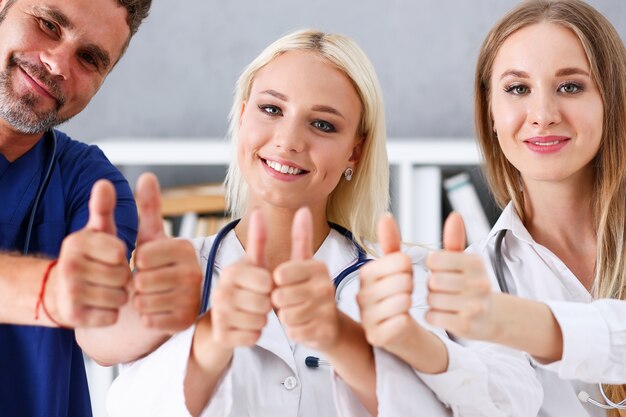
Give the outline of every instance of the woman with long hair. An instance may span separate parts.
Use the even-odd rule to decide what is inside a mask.
[[[581,0],[535,0],[522,3],[499,21],[487,36],[479,55],[475,83],[477,137],[484,156],[486,175],[493,193],[504,211],[487,239],[469,249],[478,256],[447,251],[434,254],[428,260],[431,270],[428,321],[458,336],[493,341],[530,353],[544,388],[545,399],[540,416],[577,416],[624,415],[626,392],[626,250],[626,49],[616,30],[604,16]],[[462,236],[462,230],[454,216],[443,234]],[[492,281],[511,294],[491,293],[488,277],[498,277]]]

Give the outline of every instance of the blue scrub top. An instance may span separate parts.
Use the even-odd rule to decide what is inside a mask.
[[[28,326],[0,325],[0,417],[83,417],[92,415],[82,352],[76,343],[73,330]],[[110,163],[99,149],[73,140],[56,130],[57,148],[52,173],[38,208],[29,247],[29,253],[57,257],[64,237],[82,228],[88,221],[88,202],[92,186],[98,179],[106,178],[115,185],[118,200],[115,213],[118,235],[127,245],[129,257],[134,247],[138,225],[137,210],[130,187],[120,172]],[[23,156],[11,164],[0,154],[0,251],[22,252],[31,208],[42,178],[42,171],[48,167],[52,151],[52,135],[48,134]]]

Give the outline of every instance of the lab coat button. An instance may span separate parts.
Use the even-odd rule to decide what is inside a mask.
[[[284,389],[290,390],[294,389],[297,385],[297,379],[291,375],[284,380],[283,385],[286,388]]]

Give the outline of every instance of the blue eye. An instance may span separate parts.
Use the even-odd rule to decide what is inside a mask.
[[[282,114],[282,110],[278,107],[273,105],[263,104],[262,105],[258,105],[258,108],[264,113],[271,116],[281,116]]]
[[[526,86],[522,84],[514,84],[506,87],[504,90],[506,93],[510,93],[516,95],[524,95],[528,93],[530,89]]]
[[[324,132],[335,132],[336,128],[330,123],[323,120],[316,120],[311,123],[311,125],[315,128]]]
[[[559,92],[565,93],[568,94],[574,94],[578,93],[582,90],[582,86],[577,83],[569,82],[560,85],[559,88]]]

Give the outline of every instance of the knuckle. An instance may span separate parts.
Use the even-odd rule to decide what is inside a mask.
[[[133,280],[134,286],[138,293],[139,292],[144,292],[148,289],[146,284],[147,284],[145,277],[145,273],[138,272],[134,274]]]
[[[491,293],[491,284],[488,279],[482,278],[478,280],[475,283],[477,291],[481,294],[487,294]]]
[[[474,254],[468,254],[467,257],[467,264],[471,269],[476,270],[481,270],[483,267],[483,262],[482,258],[478,255]]]

